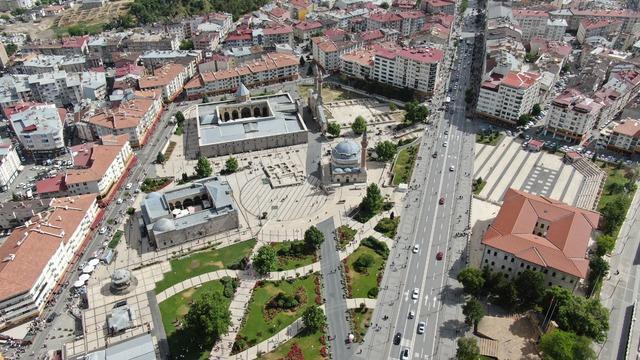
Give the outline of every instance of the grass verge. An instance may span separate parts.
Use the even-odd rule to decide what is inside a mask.
[[[394,165],[393,174],[394,172],[393,182],[396,186],[402,183],[408,183],[410,179],[418,148],[417,146],[412,146],[402,150],[398,153],[396,161]]]
[[[307,253],[303,239],[294,241],[271,243],[270,246],[277,252],[277,261],[276,270],[279,271],[291,270],[314,263],[316,261],[316,257],[314,253]],[[295,255],[291,255],[292,251],[289,250],[293,247],[303,248],[305,252],[299,253]]]
[[[355,337],[355,342],[362,342],[370,325],[373,312],[373,309],[361,308],[356,309],[350,309],[349,311],[351,316],[352,322],[353,333]]]
[[[321,339],[326,335],[321,331],[312,332],[304,330],[297,335],[274,350],[259,357],[260,360],[277,360],[286,359],[289,352],[295,343],[302,351],[305,360],[325,359],[320,353],[323,346]]]
[[[120,241],[123,235],[123,231],[119,230],[117,230],[111,240],[108,244],[108,248],[113,249],[115,249]]]

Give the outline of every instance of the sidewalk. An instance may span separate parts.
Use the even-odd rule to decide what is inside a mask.
[[[233,278],[239,278],[241,271],[235,270],[222,269],[190,278],[183,281],[170,287],[155,296],[159,304],[174,295],[191,288],[205,283],[211,281],[218,280],[226,276]]]

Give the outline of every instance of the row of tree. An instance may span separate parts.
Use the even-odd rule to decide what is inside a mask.
[[[254,256],[253,259],[253,267],[260,275],[265,275],[275,270],[277,263],[278,254],[274,248],[270,246],[262,246]],[[304,243],[308,250],[309,251],[315,251],[320,248],[321,244],[325,241],[324,234],[314,226],[312,226],[304,232]]]

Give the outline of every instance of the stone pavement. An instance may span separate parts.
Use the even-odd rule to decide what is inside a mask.
[[[364,298],[348,298],[347,300],[346,298],[347,308],[350,309],[355,309],[360,307],[360,304],[364,303],[366,308],[372,309],[375,308],[376,304],[376,299]]]
[[[231,312],[231,323],[229,327],[229,331],[216,343],[211,351],[209,358],[211,360],[224,359],[228,358],[231,353],[233,344],[242,324],[245,312],[249,303],[256,283],[256,279],[240,279],[240,283],[237,289],[229,308]]]

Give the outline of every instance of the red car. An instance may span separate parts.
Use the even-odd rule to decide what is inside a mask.
[[[440,261],[443,259],[443,252],[439,252],[436,254],[436,258],[439,262]]]
[[[439,204],[442,205],[445,203],[445,198],[443,197],[442,196],[439,200]]]

